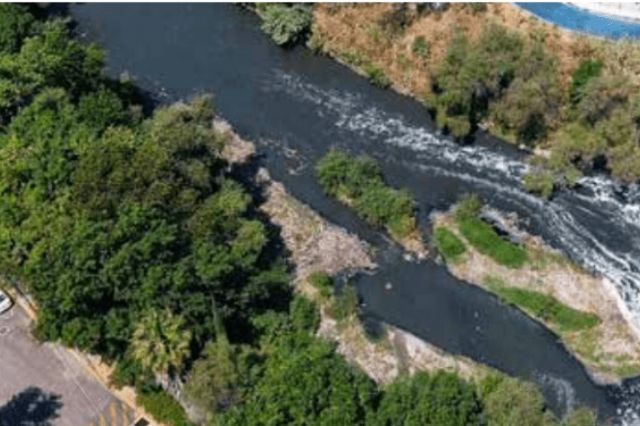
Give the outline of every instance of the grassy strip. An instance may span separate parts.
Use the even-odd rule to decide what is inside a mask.
[[[391,187],[384,182],[380,168],[374,160],[365,156],[354,157],[338,150],[332,150],[316,164],[316,172],[320,185],[327,194],[345,202],[355,209],[358,214],[374,226],[385,227],[396,240],[403,240],[416,231],[416,222],[414,214],[415,204],[409,193],[404,190],[399,190]]]
[[[458,225],[461,233],[478,251],[490,257],[498,263],[511,268],[520,268],[527,260],[527,252],[522,248],[501,238],[491,226],[479,218],[466,216],[457,218]]]
[[[444,227],[437,227],[434,232],[434,239],[437,250],[440,252],[447,261],[455,262],[459,260],[466,250],[464,243],[452,232],[448,229]]]
[[[543,321],[555,326],[562,332],[580,331],[592,328],[600,323],[600,319],[594,314],[576,310],[565,305],[553,297],[539,292],[513,287],[507,287],[500,279],[490,277],[486,279],[486,283],[489,287],[491,291],[498,295],[498,297],[506,303],[518,306],[533,316]]]

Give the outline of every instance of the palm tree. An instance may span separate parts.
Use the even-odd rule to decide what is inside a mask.
[[[147,313],[137,325],[132,336],[131,344],[133,357],[140,362],[143,367],[151,370],[158,374],[165,376],[173,369],[178,370],[189,353],[189,347],[192,333],[184,328],[184,320],[181,316],[175,315],[168,309],[161,311],[154,309]]]

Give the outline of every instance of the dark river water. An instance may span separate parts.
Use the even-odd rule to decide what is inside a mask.
[[[353,231],[378,248],[380,269],[374,274],[358,276],[357,284],[368,314],[403,328],[448,351],[461,354],[539,384],[550,405],[560,414],[576,404],[589,404],[604,418],[631,423],[639,405],[633,380],[618,388],[594,385],[581,366],[546,329],[517,311],[498,303],[494,297],[449,275],[445,268],[429,260],[418,262],[404,260],[399,249],[340,205],[324,196],[313,177],[313,163],[332,146],[377,158],[392,185],[409,188],[419,203],[421,227],[427,229],[429,213],[448,208],[463,192],[478,192],[492,207],[519,214],[523,226],[586,267],[609,278],[615,284],[631,315],[639,319],[640,257],[640,190],[618,187],[599,177],[584,178],[578,190],[562,192],[549,203],[524,193],[518,180],[527,169],[520,153],[499,141],[480,135],[474,145],[461,147],[437,132],[421,104],[402,96],[375,88],[343,66],[301,48],[288,51],[278,48],[261,33],[255,16],[231,5],[177,5],[85,4],[70,7],[81,34],[107,48],[109,70],[114,76],[126,72],[144,89],[167,102],[201,93],[213,93],[217,111],[234,125],[240,134],[256,143],[264,163],[275,179],[282,181],[293,194],[332,221]],[[384,290],[387,282],[394,284],[392,290]]]

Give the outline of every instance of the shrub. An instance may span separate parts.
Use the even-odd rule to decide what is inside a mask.
[[[316,331],[320,323],[320,315],[316,306],[313,302],[305,297],[297,295],[290,304],[290,318],[293,326],[296,330],[303,331],[307,331],[313,333]]]
[[[193,424],[189,421],[185,412],[181,405],[167,393],[160,389],[154,389],[150,390],[144,390],[137,393],[136,403],[140,405],[157,421],[172,426],[193,426]]]
[[[331,297],[333,290],[333,286],[334,286],[332,278],[328,274],[321,272],[316,271],[311,273],[307,279],[312,286],[317,289],[321,297],[324,299]]]
[[[599,76],[604,65],[602,61],[597,59],[587,59],[582,61],[572,74],[571,85],[569,90],[569,94],[572,102],[576,103],[579,102],[582,97],[585,86],[592,78]]]
[[[375,86],[382,88],[386,88],[390,86],[390,80],[387,78],[382,69],[372,64],[366,64],[363,69],[368,78],[369,82]]]
[[[464,243],[452,232],[448,229],[443,227],[436,228],[434,233],[435,243],[438,250],[444,257],[448,261],[456,262],[466,250]]]
[[[439,372],[432,375],[425,372],[418,372],[414,376],[401,378],[392,383],[383,393],[379,407],[372,422],[372,426],[403,425],[434,425],[443,426],[476,425],[483,424],[481,417],[481,405],[473,385],[466,382],[453,373]]]
[[[428,42],[424,36],[417,36],[412,43],[411,49],[414,55],[424,60],[429,57],[430,51],[430,47]]]
[[[511,268],[518,268],[522,266],[527,259],[527,254],[524,249],[514,244],[507,241],[500,237],[492,227],[481,219],[474,217],[467,217],[458,220],[459,229],[465,238],[480,252],[490,257],[498,263]]]
[[[269,4],[266,4],[257,10],[263,21],[261,29],[272,38],[275,43],[282,46],[291,45],[303,40],[306,36],[309,30],[312,20],[312,13],[311,8],[305,5]]]
[[[512,287],[505,286],[499,279],[489,279],[487,283],[493,292],[497,294],[504,302],[515,305],[528,312],[533,316],[541,320],[555,325],[562,331],[578,331],[594,327],[600,323],[599,318],[593,314],[576,310],[570,307],[565,305],[553,297],[539,292]]]
[[[353,207],[358,214],[373,225],[386,228],[394,238],[400,240],[410,235],[416,228],[414,213],[415,205],[413,200],[408,192],[389,187],[384,181],[381,172],[375,161],[365,156],[353,157],[339,151],[332,150],[316,164],[316,173],[320,184],[326,193],[337,198]]]
[[[550,198],[553,193],[554,187],[554,181],[552,173],[544,170],[540,170],[526,174],[523,179],[524,188],[531,193],[537,194],[546,199]]]
[[[482,202],[477,194],[468,193],[461,196],[455,207],[454,212],[456,219],[462,219],[472,217],[476,217],[480,212],[482,208]]]
[[[553,416],[546,410],[543,397],[534,384],[501,375],[499,376],[489,376],[488,383],[481,382],[480,386],[483,403],[484,409],[484,415],[489,425],[496,426],[537,426],[551,424]]]
[[[353,285],[348,284],[343,287],[339,293],[335,295],[333,302],[329,308],[329,313],[333,318],[339,322],[342,322],[351,318],[357,313],[358,301],[357,291]]]
[[[410,24],[413,18],[413,14],[407,4],[403,3],[392,4],[390,9],[379,19],[378,24],[380,27],[388,36],[393,37],[401,35],[405,31],[406,27]]]

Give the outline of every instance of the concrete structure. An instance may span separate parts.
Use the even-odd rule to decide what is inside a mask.
[[[635,21],[640,21],[640,3],[627,3],[617,2],[613,3],[603,2],[569,2],[572,6],[598,14],[614,18]]]

